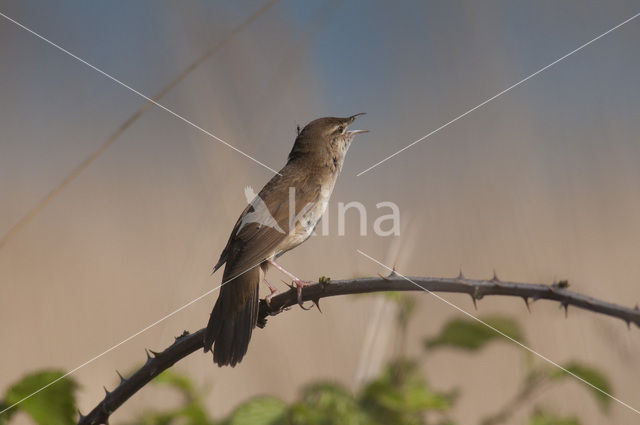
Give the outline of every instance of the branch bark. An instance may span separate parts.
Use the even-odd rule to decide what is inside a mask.
[[[556,301],[566,309],[571,306],[621,319],[629,325],[633,323],[640,328],[640,310],[638,306],[631,308],[607,302],[567,289],[569,282],[561,281],[552,285],[535,284],[500,281],[496,278],[489,280],[480,280],[468,279],[462,276],[455,278],[402,277],[394,273],[386,277],[361,278],[331,281],[327,278],[320,278],[319,283],[303,288],[302,301],[311,301],[318,305],[321,298],[353,294],[389,291],[423,291],[470,294],[474,304],[485,296],[496,295],[518,297],[523,299],[529,309],[529,300],[535,301],[541,299]],[[86,416],[81,415],[77,425],[89,425],[106,424],[110,415],[139,390],[155,377],[178,361],[203,347],[204,328],[192,334],[186,332],[177,338],[173,344],[161,352],[147,351],[147,362],[128,378],[121,377],[121,383],[111,392],[107,391],[103,400]],[[268,317],[276,315],[297,304],[296,291],[293,289],[273,297],[269,306],[262,300],[260,300],[258,326],[264,329]]]

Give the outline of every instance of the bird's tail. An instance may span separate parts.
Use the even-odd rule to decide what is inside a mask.
[[[233,367],[240,362],[246,353],[253,329],[256,325],[258,316],[259,298],[260,267],[256,267],[224,284],[221,288],[220,294],[210,316],[204,339],[204,352],[211,351],[213,343],[213,360],[220,366],[229,365]]]

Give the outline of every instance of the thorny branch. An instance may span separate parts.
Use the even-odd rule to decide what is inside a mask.
[[[496,276],[489,280],[468,279],[461,275],[455,278],[403,277],[393,273],[386,277],[357,278],[333,281],[324,277],[320,278],[318,283],[304,288],[302,295],[303,301],[312,301],[319,307],[320,298],[353,294],[389,291],[412,291],[423,290],[435,292],[460,293],[470,295],[474,303],[486,296],[495,295],[510,296],[522,298],[529,309],[529,302],[543,299],[557,301],[566,310],[571,306],[621,319],[629,325],[633,323],[640,328],[640,309],[637,304],[633,309],[604,301],[569,290],[567,281],[560,281],[552,285],[521,283],[498,280]],[[183,358],[203,347],[204,328],[192,334],[185,331],[173,344],[161,352],[147,351],[147,362],[128,378],[121,377],[121,383],[112,391],[107,391],[103,400],[86,416],[81,415],[77,425],[89,425],[106,424],[110,415],[134,394],[159,374]],[[262,299],[259,308],[258,326],[262,328],[266,325],[267,317],[276,315],[297,304],[296,291],[293,289],[273,297],[269,307]]]

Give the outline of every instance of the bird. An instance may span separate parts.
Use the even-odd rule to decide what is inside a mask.
[[[213,270],[214,274],[224,264],[224,269],[219,296],[210,315],[204,337],[204,352],[213,351],[213,362],[220,366],[234,366],[242,360],[247,351],[252,332],[257,323],[259,303],[259,283],[264,280],[271,293],[264,298],[268,304],[272,296],[278,292],[266,279],[266,272],[272,266],[291,279],[297,290],[298,304],[304,309],[301,296],[303,287],[311,283],[300,279],[276,262],[277,258],[304,242],[310,237],[326,209],[350,145],[355,136],[368,130],[348,130],[348,126],[364,112],[347,117],[325,117],[316,119],[307,124],[302,130],[298,129],[296,138],[285,165],[261,190],[254,199],[241,213]],[[253,191],[245,190],[245,195],[249,196]]]
[[[250,223],[256,223],[274,228],[281,233],[285,233],[270,213],[267,206],[265,205],[263,200],[254,192],[252,187],[248,186],[245,189],[245,196],[247,201],[252,207],[251,211],[241,217],[241,223],[237,231],[241,230],[244,225]]]

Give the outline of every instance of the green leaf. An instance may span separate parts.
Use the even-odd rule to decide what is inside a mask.
[[[8,423],[15,410],[12,409],[0,414],[0,425],[4,425]],[[0,400],[0,411],[3,411],[10,406],[10,405],[3,400]]]
[[[608,380],[603,373],[594,368],[586,366],[577,362],[571,362],[563,366],[570,374],[560,369],[554,369],[550,374],[551,378],[558,379],[570,376],[572,374],[577,376],[592,385],[593,387],[589,385],[587,386],[595,397],[603,411],[608,412],[612,400],[608,394],[612,394],[612,390]]]
[[[180,409],[179,416],[186,419],[182,423],[190,425],[206,425],[210,423],[208,415],[206,410],[204,406],[199,403],[194,402]]]
[[[360,403],[370,416],[384,424],[390,423],[399,424],[422,424],[424,412],[431,410],[445,411],[451,407],[453,396],[437,393],[431,390],[422,375],[416,363],[408,360],[398,360],[390,364],[378,378],[368,384],[363,390]]]
[[[69,378],[63,378],[29,398],[23,401],[16,407],[27,413],[37,424],[46,425],[65,425],[74,424],[77,414],[75,399],[73,392],[77,388],[77,384]],[[10,387],[7,393],[5,402],[10,405],[19,401],[64,375],[63,371],[53,370],[46,370],[29,374],[17,383]]]
[[[530,419],[529,425],[579,425],[580,423],[578,419],[574,417],[562,417],[552,414],[548,412],[538,410],[534,413]]]
[[[319,406],[333,406],[337,404],[351,404],[354,402],[354,398],[348,390],[339,384],[332,382],[321,381],[310,384],[302,390],[302,401],[310,405]]]
[[[229,425],[273,425],[282,422],[287,408],[286,403],[274,397],[263,396],[252,399],[240,405],[232,414],[229,421]]]
[[[427,348],[433,348],[447,346],[472,351],[478,350],[493,340],[505,339],[505,337],[484,324],[472,319],[453,319],[445,324],[439,334],[432,338],[425,339],[424,343]],[[497,316],[481,318],[487,324],[517,341],[524,343],[524,337],[519,325],[515,320],[509,318]]]
[[[293,405],[289,410],[287,416],[287,423],[311,425],[325,425],[337,424],[360,425],[371,425],[372,422],[361,408],[351,393],[351,392],[337,383],[320,381],[303,388],[301,400]]]
[[[168,425],[172,424],[189,425],[210,425],[211,423],[203,406],[199,403],[194,402],[173,410],[165,411],[147,411],[129,425]]]

